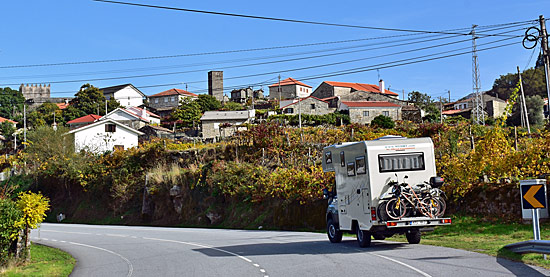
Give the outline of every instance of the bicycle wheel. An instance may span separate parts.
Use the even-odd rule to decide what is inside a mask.
[[[433,218],[436,217],[440,210],[440,203],[436,198],[432,197],[426,197],[421,200],[419,207],[418,205],[418,211],[419,209],[420,213],[427,217]]]
[[[445,200],[441,197],[437,197],[435,198],[439,203],[439,210],[437,214],[436,213],[436,217],[440,217],[444,215],[446,208],[446,204]]]
[[[405,216],[407,210],[405,205],[405,201],[404,201],[400,198],[392,198],[387,202],[386,207],[386,212],[388,216],[392,219],[396,220],[400,219],[404,216]]]

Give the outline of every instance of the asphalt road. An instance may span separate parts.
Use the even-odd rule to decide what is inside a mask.
[[[76,258],[77,264],[71,276],[550,276],[550,271],[503,259],[466,251],[425,245],[413,245],[384,241],[373,241],[371,248],[359,248],[354,237],[344,237],[343,243],[331,244],[325,234],[302,232],[262,231],[116,226],[105,226],[62,224],[42,224],[41,228],[32,231],[32,241],[38,243],[58,248],[68,252]]]

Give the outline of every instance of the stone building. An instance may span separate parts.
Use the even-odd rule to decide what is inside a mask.
[[[238,103],[244,103],[250,98],[254,98],[254,100],[263,99],[264,97],[263,93],[263,89],[253,90],[252,88],[248,87],[249,88],[244,88],[232,90],[231,92],[231,96],[230,101]]]
[[[372,120],[376,117],[380,115],[388,116],[394,120],[401,120],[401,107],[400,105],[385,101],[359,101],[355,102],[341,101],[339,109],[341,111],[348,111],[349,113],[351,123],[366,124],[370,124]]]
[[[286,102],[286,105],[280,108],[283,114],[292,115],[298,115],[299,113],[303,114],[314,115],[322,115],[334,112],[336,110],[329,107],[329,103],[315,97],[309,96],[310,97],[303,98],[299,100],[289,100],[290,102]]]
[[[243,111],[206,111],[201,118],[202,132],[202,137],[206,139],[214,139],[218,137],[226,137],[231,136],[237,131],[241,129],[246,129],[246,127],[241,127],[242,124],[251,122],[255,116],[255,110],[245,110]]]
[[[208,94],[215,97],[218,101],[223,102],[224,102],[223,85],[223,71],[209,71],[208,74]]]
[[[67,104],[72,97],[51,97],[51,85],[41,84],[20,84],[19,90],[27,101],[32,99],[32,103],[31,101],[27,102],[31,109],[40,105],[47,102],[54,103],[63,103]]]
[[[338,96],[342,97],[346,97],[353,93],[358,94],[362,94],[366,96],[376,97],[376,95],[381,95],[387,98],[398,99],[398,94],[384,88],[384,81],[380,79],[379,85],[366,84],[360,83],[337,82],[329,81],[325,81],[322,83],[313,91],[312,96],[322,99]]]
[[[154,109],[158,115],[162,117],[168,115],[175,109],[179,106],[181,100],[189,97],[193,99],[197,99],[198,95],[185,90],[173,88],[173,89],[168,90],[152,95],[148,97],[148,107]]]
[[[288,78],[276,83],[269,86],[269,99],[279,99],[283,100],[288,99],[294,99],[298,97],[307,97],[311,95],[312,87],[303,83],[292,78]]]

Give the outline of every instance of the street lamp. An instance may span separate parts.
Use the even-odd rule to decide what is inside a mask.
[[[27,104],[31,105],[35,102],[34,101],[33,99],[26,99],[23,104],[24,110],[24,148],[26,148],[26,141],[27,143],[26,134],[27,129],[26,124],[26,106]]]

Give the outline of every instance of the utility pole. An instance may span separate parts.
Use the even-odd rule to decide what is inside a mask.
[[[107,115],[108,111],[108,101],[109,100],[105,99],[105,115]]]
[[[26,100],[23,104],[24,110],[24,139],[25,145],[24,143],[24,148],[26,148],[26,143],[27,139],[26,138],[26,132],[27,134],[26,130],[27,130],[26,124],[27,126],[26,121]]]
[[[439,99],[440,105],[440,122],[442,125],[443,121],[443,117],[442,110],[443,112],[442,102],[442,98],[440,95]]]
[[[281,85],[280,80],[281,82],[281,77],[279,73],[278,80],[278,85],[279,101],[279,109],[281,106]]]
[[[471,33],[472,37],[472,66],[473,88],[473,92],[475,93],[474,104],[474,110],[473,108],[474,116],[474,123],[483,125],[485,124],[483,96],[480,90],[480,81],[478,60],[476,42],[477,36],[476,38],[475,29],[478,25],[472,25],[472,29]]]
[[[550,103],[550,85],[549,81],[550,67],[550,52],[548,44],[548,37],[544,16],[540,14],[539,18],[540,28],[541,38],[541,42],[542,44],[541,49],[543,53],[544,66],[545,70],[546,83],[547,93],[549,100],[548,100]],[[550,105],[546,106],[550,108]]]
[[[522,79],[519,67],[518,65],[517,68],[519,79],[521,92],[522,104],[522,109],[524,113],[524,118],[522,113],[522,119],[525,118],[525,122],[528,130],[528,133],[531,134],[530,125],[529,123],[527,110],[526,105],[525,97],[522,83]]]
[[[449,89],[448,91],[448,100],[450,104],[451,102],[451,93]]]

